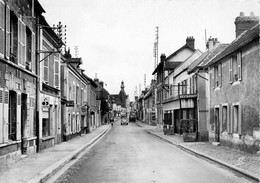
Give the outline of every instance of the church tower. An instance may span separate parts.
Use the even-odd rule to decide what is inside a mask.
[[[121,85],[121,89],[119,93],[119,97],[121,104],[121,106],[125,108],[126,106],[126,94],[124,90],[124,83],[122,80]]]

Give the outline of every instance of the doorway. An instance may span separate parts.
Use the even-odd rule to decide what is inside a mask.
[[[214,119],[215,123],[215,142],[220,142],[220,122],[219,117],[220,113],[219,112],[219,108],[215,108],[215,115],[214,113],[215,121]]]
[[[25,138],[24,139],[25,135],[25,131],[27,118],[27,94],[23,94],[25,93],[21,94],[21,148],[22,146],[21,151],[22,154],[26,154],[27,152],[27,142]]]

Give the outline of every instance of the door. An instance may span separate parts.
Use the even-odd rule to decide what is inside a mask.
[[[15,141],[16,139],[16,132],[17,116],[17,95],[15,91],[9,91],[9,113],[8,130],[8,139],[11,140]]]
[[[21,147],[21,152],[22,154],[26,154],[27,150],[27,141],[24,139],[25,135],[25,131],[27,119],[27,95],[25,94],[21,94],[21,143],[22,143],[21,145],[22,149]]]
[[[220,142],[220,123],[219,114],[220,116],[219,112],[219,108],[215,108],[215,140],[216,142]]]

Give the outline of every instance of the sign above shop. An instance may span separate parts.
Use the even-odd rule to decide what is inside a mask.
[[[67,101],[66,106],[69,107],[74,107],[74,101],[73,100],[71,101]]]

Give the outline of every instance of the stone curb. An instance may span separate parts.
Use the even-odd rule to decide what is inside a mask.
[[[212,161],[222,165],[228,168],[238,172],[254,180],[259,181],[259,178],[256,177],[256,175],[254,175],[242,169],[226,163],[220,160],[218,160],[214,158],[204,154],[197,151],[184,146],[180,144],[177,144],[167,139],[166,139],[160,135],[154,133],[147,129],[145,129],[147,132],[153,135],[158,137],[163,140],[169,143],[174,145],[182,150],[188,151],[193,153],[197,155]],[[142,127],[144,127],[143,126],[136,123],[137,126]]]
[[[111,128],[111,126],[108,126],[105,130],[95,137],[88,142],[88,143],[81,146],[76,149],[63,158],[56,162],[52,165],[48,167],[42,171],[36,174],[33,178],[26,182],[27,183],[40,183],[45,182],[53,175],[59,170],[63,167],[69,162],[73,159],[77,157],[81,152],[91,145],[96,141],[106,134]]]

